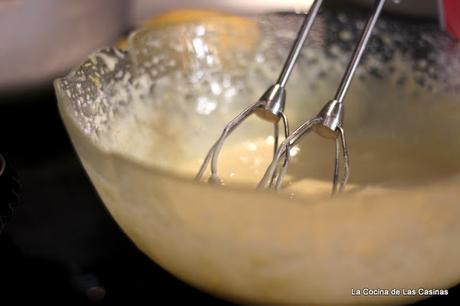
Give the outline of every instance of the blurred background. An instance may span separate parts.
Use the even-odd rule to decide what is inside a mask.
[[[305,10],[311,2],[307,0],[192,0],[0,0],[0,154],[0,193],[3,207],[0,211],[0,293],[1,303],[8,301],[7,305],[21,304],[31,300],[45,303],[56,302],[72,305],[131,303],[166,301],[172,304],[225,305],[229,304],[190,287],[163,270],[137,250],[109,216],[86,176],[74,152],[58,115],[52,82],[57,77],[64,75],[93,51],[106,46],[111,46],[150,17],[175,8],[214,8],[236,13],[253,14],[264,12]],[[412,3],[410,17],[434,23],[438,22],[437,0],[416,1],[406,0],[392,11],[392,3],[388,12],[404,16],[405,5]],[[429,299],[416,305],[449,305],[458,294],[459,288],[451,289],[449,297]],[[332,6],[355,6],[368,1],[336,1]]]

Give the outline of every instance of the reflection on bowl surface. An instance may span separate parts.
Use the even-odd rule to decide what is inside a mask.
[[[334,144],[311,134],[294,149],[288,182],[280,195],[252,190],[271,158],[272,126],[254,117],[236,131],[224,148],[219,165],[227,186],[219,188],[193,182],[192,178],[206,152],[225,124],[244,107],[250,105],[275,79],[301,19],[292,15],[271,15],[252,20],[232,17],[168,26],[158,30],[140,30],[130,37],[128,50],[108,49],[96,53],[69,75],[55,82],[61,114],[84,167],[112,215],[136,244],[154,260],[177,276],[207,291],[236,301],[267,304],[403,304],[425,296],[351,296],[351,288],[447,288],[460,281],[460,217],[459,193],[460,141],[457,132],[460,128],[460,49],[432,25],[401,24],[393,20],[381,20],[346,100],[346,126],[352,165],[351,185],[346,193],[333,199],[329,197]],[[287,112],[293,128],[317,113],[323,104],[332,97],[363,23],[359,17],[322,14],[288,85]]]

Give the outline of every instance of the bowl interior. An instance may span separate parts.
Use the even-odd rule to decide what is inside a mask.
[[[289,169],[290,181],[300,189],[308,189],[314,183],[320,191],[311,201],[303,191],[298,194],[301,200],[291,199],[291,195],[256,192],[253,188],[271,157],[272,125],[251,116],[226,143],[220,161],[220,171],[228,182],[228,188],[217,188],[191,180],[204,156],[227,122],[257,99],[275,80],[300,22],[300,16],[274,15],[235,23],[196,23],[137,32],[130,37],[128,50],[108,49],[93,54],[73,72],[55,83],[62,117],[85,168],[110,212],[135,243],[155,261],[182,279],[211,292],[240,301],[263,304],[318,305],[389,303],[397,305],[423,296],[351,297],[350,288],[445,288],[458,282],[460,269],[458,183],[459,164],[460,138],[456,137],[460,122],[459,84],[460,60],[458,45],[454,44],[433,25],[406,24],[385,18],[381,20],[345,101],[345,127],[351,155],[351,185],[366,190],[366,185],[375,189],[369,194],[354,192],[331,200],[329,196],[334,144],[311,133],[300,143]],[[333,95],[364,21],[359,17],[350,22],[350,16],[322,14],[287,86],[287,114],[293,128],[315,115]]]
[[[300,21],[300,17],[274,15],[253,20],[219,21],[170,26],[157,30],[141,30],[130,36],[128,52],[112,49],[95,53],[76,71],[58,82],[61,95],[69,101],[65,106],[85,134],[104,150],[118,153],[143,164],[165,170],[180,176],[192,177],[208,149],[219,135],[227,122],[255,101],[276,78]],[[345,127],[350,150],[352,169],[351,182],[360,186],[375,185],[395,188],[421,185],[456,175],[460,169],[460,138],[455,136],[460,126],[459,77],[458,48],[433,25],[402,25],[384,19],[380,23],[345,101]],[[323,15],[316,25],[287,87],[287,112],[292,130],[316,114],[324,103],[333,98],[336,88],[360,31],[360,19],[353,23],[347,22],[347,17]],[[231,147],[239,146],[237,159],[234,150],[222,150],[222,173],[229,182],[254,184],[260,178],[271,157],[272,125],[252,116],[232,136],[225,145]],[[295,149],[296,155],[289,170],[292,183],[306,178],[330,182],[332,170],[334,143],[309,134]],[[423,30],[425,36],[414,44],[414,34]],[[333,25],[326,29],[323,24]]]

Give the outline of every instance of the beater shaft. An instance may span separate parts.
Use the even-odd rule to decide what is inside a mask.
[[[304,20],[300,30],[297,38],[292,47],[284,65],[277,82],[280,86],[285,87],[289,77],[300,54],[303,45],[305,41],[309,34],[315,19],[319,11],[320,7],[322,3],[322,0],[316,0],[312,5],[307,15]]]
[[[344,108],[343,101],[369,40],[372,31],[377,21],[386,0],[375,0],[372,12],[368,20],[346,69],[341,81],[334,99],[328,102],[321,110],[317,116],[309,120],[303,124],[285,139],[278,149],[271,164],[267,169],[263,177],[258,186],[258,188],[266,187],[275,189],[279,188],[289,162],[289,151],[291,147],[295,145],[306,135],[312,130],[321,136],[326,138],[335,140],[335,159],[333,179],[332,194],[336,193],[338,185],[340,184],[339,191],[343,190],[348,181],[350,172],[349,157],[345,134],[343,127]],[[343,159],[344,173],[341,180],[339,179],[340,165],[340,155]],[[283,167],[280,170],[278,166],[284,155]],[[273,183],[276,177],[276,184]]]
[[[300,51],[311,30],[312,26],[321,6],[322,0],[315,0],[312,5],[301,26],[291,49],[278,78],[277,82],[268,88],[255,104],[247,108],[227,124],[218,140],[213,145],[206,156],[194,180],[200,180],[208,166],[211,162],[211,175],[209,181],[211,183],[222,183],[217,174],[217,163],[219,154],[225,141],[236,128],[246,119],[251,115],[255,114],[259,117],[274,124],[274,154],[278,146],[279,128],[278,126],[280,119],[284,126],[285,139],[290,135],[289,126],[287,117],[284,113],[286,94],[285,87],[300,53]],[[285,162],[283,163],[283,167],[287,166],[289,158],[289,152],[286,152]],[[284,173],[285,169],[280,171]]]
[[[347,92],[360,61],[365,50],[371,35],[373,28],[374,28],[385,2],[385,0],[379,0],[375,2],[373,7],[371,16],[369,18],[362,35],[357,45],[350,61],[348,65],[345,73],[338,88],[337,92],[335,96],[335,100],[342,102]]]

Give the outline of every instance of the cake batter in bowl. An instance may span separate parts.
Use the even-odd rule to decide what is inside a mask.
[[[61,116],[84,167],[111,214],[136,245],[156,262],[176,276],[203,290],[240,303],[284,305],[399,305],[441,294],[460,281],[460,136],[459,48],[433,25],[406,25],[382,17],[347,99],[346,122],[352,169],[350,184],[342,195],[330,198],[333,157],[331,143],[318,137],[312,137],[291,151],[293,156],[286,182],[278,193],[253,190],[270,161],[273,139],[268,137],[273,127],[255,119],[247,121],[231,138],[221,157],[221,171],[225,186],[218,187],[192,181],[202,158],[227,121],[258,96],[278,72],[300,21],[296,15],[270,15],[254,19],[226,16],[138,31],[130,37],[127,50],[107,49],[95,53],[68,75],[55,82]],[[323,14],[312,35],[313,47],[304,50],[288,87],[290,105],[286,111],[294,128],[317,112],[336,86],[358,34],[361,19],[355,16]],[[386,290],[400,289],[402,294],[384,294]]]

